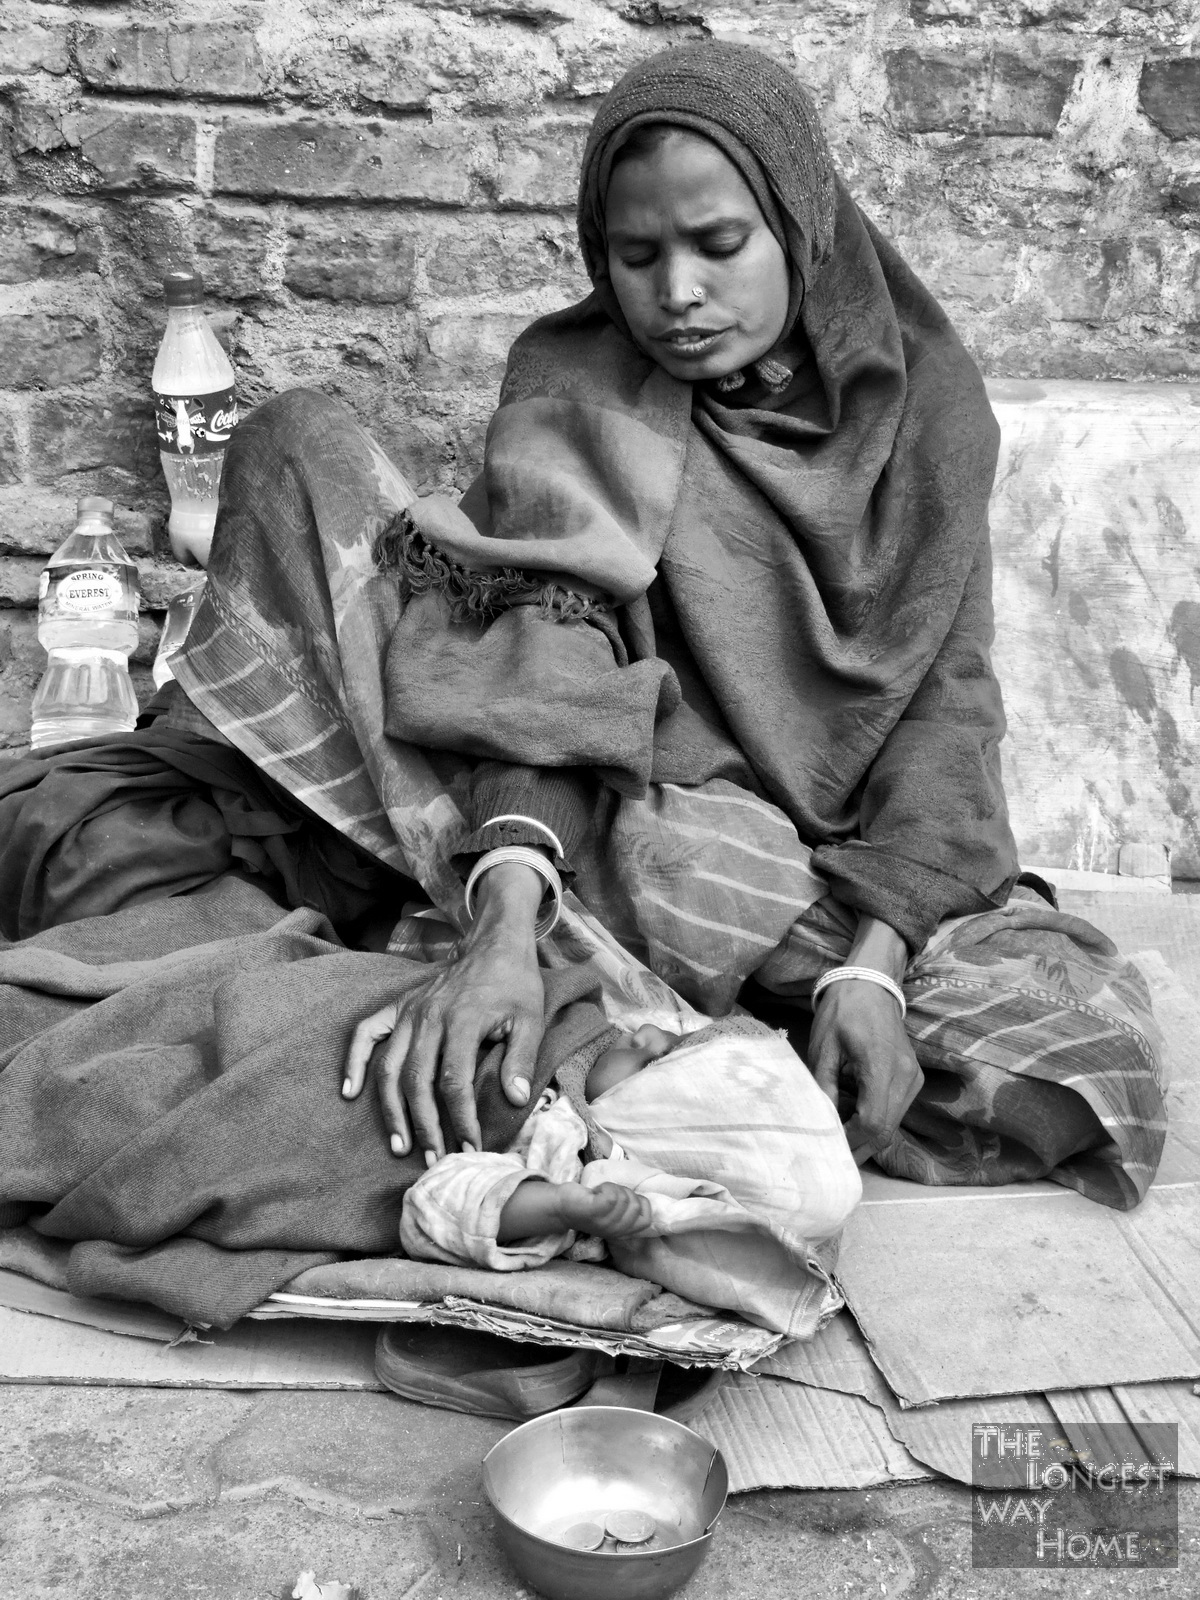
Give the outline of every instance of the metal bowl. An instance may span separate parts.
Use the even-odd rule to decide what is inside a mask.
[[[661,1600],[683,1585],[705,1556],[728,1494],[728,1476],[722,1453],[688,1427],[651,1412],[621,1407],[579,1406],[546,1414],[518,1427],[492,1448],[483,1461],[484,1489],[496,1512],[499,1540],[520,1576],[552,1600]],[[657,1524],[652,1540],[640,1545],[620,1544],[609,1536],[598,1549],[571,1548],[561,1538],[583,1522],[603,1527],[608,1514],[620,1511],[644,1512]]]

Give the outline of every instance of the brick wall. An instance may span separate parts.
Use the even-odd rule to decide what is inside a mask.
[[[988,375],[1183,379],[1200,375],[1200,15],[1189,0],[618,0],[359,0],[201,0],[118,5],[0,0],[0,746],[25,743],[29,697],[44,662],[34,631],[37,574],[83,492],[105,492],[118,502],[120,531],[143,571],[141,689],[165,601],[186,576],[164,556],[164,502],[148,403],[148,377],[164,318],[159,277],[167,264],[198,264],[247,404],[299,383],[344,396],[420,487],[464,485],[474,472],[509,340],[533,316],[575,298],[583,286],[570,219],[578,152],[595,101],[628,63],[672,42],[707,36],[756,42],[793,66],[819,97],[837,157],[854,193],[940,295]]]

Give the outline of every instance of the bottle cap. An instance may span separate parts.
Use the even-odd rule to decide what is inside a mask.
[[[81,520],[85,517],[100,517],[112,524],[114,516],[114,503],[108,498],[98,496],[82,497],[77,501],[76,520]]]
[[[169,271],[164,277],[164,294],[168,306],[176,306],[200,304],[203,299],[203,281],[200,272],[187,269]]]

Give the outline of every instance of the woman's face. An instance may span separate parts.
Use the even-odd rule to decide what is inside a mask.
[[[734,165],[714,143],[682,130],[672,130],[652,152],[620,162],[612,173],[605,209],[610,280],[636,344],[675,378],[690,382],[716,379],[744,367],[771,351],[784,332],[791,283],[785,253],[766,223],[753,194]]]

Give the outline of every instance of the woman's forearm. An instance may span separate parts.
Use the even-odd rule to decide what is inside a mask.
[[[857,931],[846,960],[846,965],[867,967],[884,974],[898,984],[902,982],[908,959],[908,951],[904,938],[890,925],[877,918],[860,913]]]

